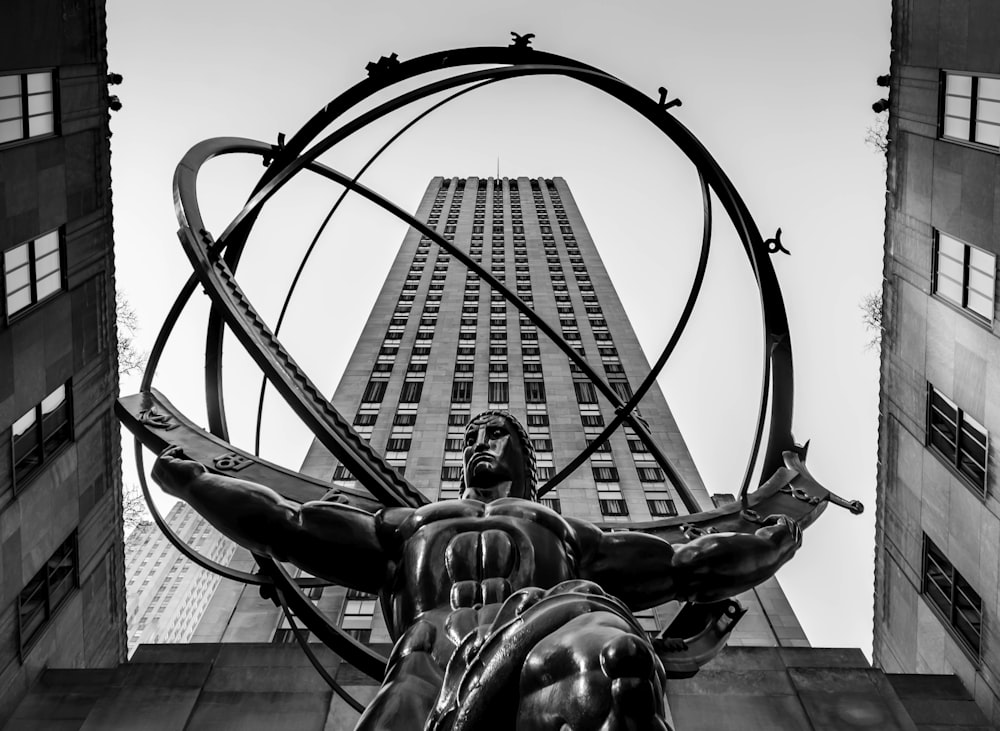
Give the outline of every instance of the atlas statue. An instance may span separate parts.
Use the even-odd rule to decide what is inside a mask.
[[[140,393],[119,399],[115,412],[135,436],[140,482],[156,524],[180,552],[210,572],[255,586],[281,606],[304,652],[332,689],[360,714],[360,731],[607,731],[669,728],[664,689],[670,678],[691,677],[720,651],[744,611],[733,597],[769,579],[800,548],[803,531],[832,503],[861,513],[861,503],[841,499],[814,480],[805,467],[806,449],[792,438],[792,358],[787,318],[770,256],[789,251],[762,236],[730,180],[697,139],[670,113],[681,101],[651,98],[589,64],[532,48],[532,34],[515,35],[511,46],[452,49],[402,61],[395,53],[367,65],[368,77],[327,104],[299,132],[275,145],[239,138],[215,138],[195,145],[178,164],[173,187],[181,243],[194,269],[166,318],[149,358]],[[370,163],[406,130],[449,101],[493,83],[534,75],[560,76],[590,86],[628,106],[674,142],[695,166],[702,194],[704,219],[699,266],[681,315],[659,359],[628,399],[623,399],[574,346],[460,244],[358,182]],[[348,193],[360,195],[414,228],[481,279],[549,339],[597,389],[614,415],[586,448],[543,485],[538,485],[531,439],[515,417],[503,411],[484,411],[466,424],[461,498],[432,502],[359,434],[302,370],[277,338],[285,309],[272,331],[237,282],[236,269],[263,205],[301,171],[317,175],[344,188],[327,221]],[[733,502],[704,511],[635,409],[668,360],[689,321],[703,282],[711,238],[713,197],[720,202],[740,237],[759,288],[765,341],[762,392],[751,457]],[[554,511],[537,500],[586,461],[624,423],[662,467],[686,514],[628,524],[595,524]],[[178,319],[199,285],[211,299],[205,354],[207,430],[191,422],[152,386],[156,367]],[[337,486],[260,459],[259,438],[265,384],[273,387],[329,453],[355,478],[354,487]],[[151,474],[164,490],[190,504],[224,534],[253,553],[259,570],[252,573],[215,563],[183,542],[155,509],[142,468],[142,446],[159,455]],[[248,200],[217,240],[208,230],[198,203],[197,176],[205,162],[227,153],[256,155],[266,168]],[[229,438],[222,384],[223,337],[228,328],[263,372],[254,453],[236,447]],[[388,659],[336,626],[301,591],[319,582],[379,594],[393,647]],[[356,132],[413,102],[457,90],[415,116],[352,177],[322,163],[319,156]],[[340,685],[317,659],[296,619],[343,660],[382,683],[367,707]],[[666,628],[649,638],[634,613],[676,600],[681,608]],[[371,108],[357,107],[400,82],[419,80],[428,73],[432,80]],[[298,566],[313,578],[290,578],[284,562]]]
[[[470,420],[465,433],[462,498],[413,508],[385,508],[373,514],[338,502],[316,501],[298,505],[262,485],[210,472],[171,447],[156,462],[152,475],[167,492],[186,501],[223,533],[252,552],[291,562],[314,575],[357,590],[379,594],[392,609],[388,622],[397,637],[382,687],[361,718],[356,729],[516,729],[524,731],[666,729],[663,705],[664,670],[658,656],[674,649],[668,642],[651,642],[631,612],[674,600],[711,603],[736,595],[773,576],[801,545],[801,532],[793,519],[772,515],[755,534],[710,533],[679,546],[637,531],[605,533],[586,521],[561,515],[535,501],[536,480],[532,445],[520,423],[507,412],[487,411]]]

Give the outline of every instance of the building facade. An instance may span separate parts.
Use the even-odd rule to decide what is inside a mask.
[[[551,342],[477,276],[412,228],[405,237],[332,400],[363,436],[432,501],[459,497],[465,424],[470,416],[486,409],[508,409],[525,425],[534,446],[541,483],[565,465],[615,416],[612,407]],[[430,182],[415,215],[455,243],[530,305],[597,369],[624,400],[650,367],[565,180],[517,178],[435,178]],[[686,512],[673,487],[637,436],[625,427],[568,479],[541,500],[565,514],[604,524],[644,521]],[[294,642],[278,608],[255,589],[223,580],[193,636],[195,642]],[[808,647],[808,642],[776,579],[739,598],[749,610],[732,637],[730,645]],[[704,509],[730,498],[707,493],[661,391],[654,385],[641,405],[641,415]],[[387,652],[390,640],[378,603],[369,596],[329,586],[315,598],[331,619]],[[301,465],[305,474],[340,485],[355,486],[352,476],[316,441]],[[638,617],[651,633],[667,626],[679,607],[673,603],[644,612]],[[253,571],[251,554],[238,548],[232,566]]]
[[[187,643],[190,639],[221,579],[218,575],[199,567],[182,556],[170,543],[154,523],[146,522],[136,527],[125,542],[125,568],[128,617],[128,655],[132,655],[140,643]],[[178,536],[200,554],[218,563],[229,564],[236,546],[216,530],[186,503],[179,502],[167,513],[166,520]]]
[[[884,278],[874,643],[874,662],[888,673],[956,674],[993,724],[1000,724],[1000,604],[1000,508],[994,440],[1000,429],[1000,332],[996,308],[996,264],[1000,246],[1000,56],[997,52],[1000,7],[988,1],[894,0],[893,17]]]
[[[115,667],[125,656],[120,464],[118,430],[110,409],[117,392],[114,283],[105,14],[103,0],[41,0],[4,5],[0,27],[0,370],[0,719],[6,717],[45,667]]]

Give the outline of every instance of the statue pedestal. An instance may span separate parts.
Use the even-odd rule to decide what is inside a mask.
[[[243,731],[273,731],[277,729],[350,731],[358,716],[327,687],[295,645],[233,644],[142,645],[131,661],[115,670],[47,670],[2,731],[53,728],[69,731],[239,729]],[[787,731],[873,729],[884,731],[912,731],[938,723],[956,731],[990,728],[978,708],[954,676],[887,675],[870,667],[858,649],[736,647],[727,649],[692,678],[667,682],[667,698],[674,731]],[[326,648],[318,644],[316,651],[340,682],[362,699],[373,697],[378,685],[351,668],[341,667]]]

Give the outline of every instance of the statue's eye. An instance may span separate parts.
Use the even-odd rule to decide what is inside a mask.
[[[476,435],[471,433],[466,436],[465,442],[467,446],[473,446],[476,442]]]
[[[496,439],[500,438],[506,434],[503,429],[498,427],[494,427],[489,430],[489,438]]]

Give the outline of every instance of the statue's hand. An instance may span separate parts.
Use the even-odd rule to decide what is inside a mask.
[[[177,497],[184,497],[188,486],[207,472],[206,468],[200,463],[186,458],[180,447],[172,446],[163,451],[156,461],[151,472],[153,479],[168,493]]]
[[[788,516],[779,514],[769,516],[762,521],[763,528],[757,534],[766,533],[767,537],[786,550],[796,551],[802,544],[802,530],[796,521]]]

